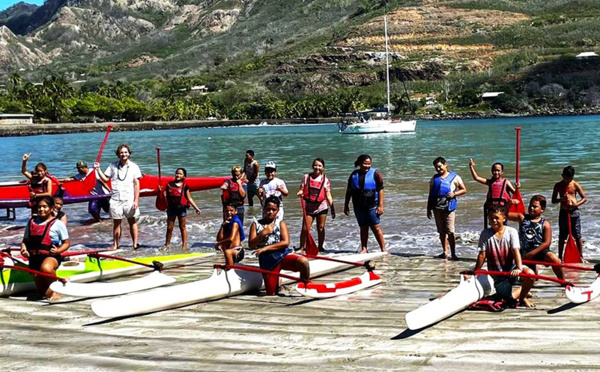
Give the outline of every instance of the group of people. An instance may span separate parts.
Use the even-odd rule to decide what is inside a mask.
[[[520,214],[514,206],[521,202],[513,196],[520,184],[513,185],[508,179],[503,178],[504,167],[502,163],[494,163],[491,168],[491,178],[485,178],[478,175],[475,169],[475,162],[470,158],[469,166],[472,177],[476,182],[488,186],[488,191],[484,205],[484,229],[481,234],[478,243],[479,254],[473,271],[480,270],[485,262],[489,271],[510,272],[512,277],[516,277],[523,272],[530,274],[536,273],[536,265],[522,260],[560,264],[562,259],[566,239],[571,235],[576,241],[580,257],[583,257],[583,245],[579,209],[587,200],[586,194],[580,184],[574,179],[575,169],[571,166],[565,167],[562,172],[562,180],[555,184],[552,193],[552,204],[560,203],[558,257],[550,249],[552,238],[552,226],[542,215],[548,205],[544,195],[535,195],[531,197],[527,210]],[[427,207],[427,217],[435,216],[436,225],[443,251],[439,258],[457,259],[455,251],[455,211],[457,207],[457,197],[465,194],[467,190],[460,176],[448,170],[448,165],[444,157],[438,157],[433,162],[436,173],[430,180]],[[532,278],[523,278],[521,288],[513,288],[515,281],[505,276],[493,276],[496,293],[507,301],[529,307],[536,306],[529,298],[529,292],[533,285]],[[560,280],[565,278],[560,266],[553,266],[554,273]],[[518,229],[506,225],[507,220],[517,221],[519,225]]]
[[[296,195],[301,199],[303,218],[298,255],[291,249],[289,230],[284,218],[283,198],[289,195],[286,183],[277,176],[277,164],[271,160],[264,165],[264,179],[260,178],[261,169],[253,151],[247,150],[243,166],[234,165],[231,169],[231,177],[222,184],[223,221],[216,236],[215,248],[223,251],[228,266],[241,262],[245,254],[241,243],[247,238],[244,227],[245,203],[252,207],[256,196],[263,209],[262,218],[253,220],[249,227],[248,246],[257,255],[261,269],[277,272],[283,269],[301,272],[301,278],[309,280],[310,270],[305,256],[310,229],[316,220],[319,252],[324,252],[326,215],[336,216],[329,178],[325,175],[325,161],[321,158],[314,158],[311,172],[304,175]],[[479,253],[474,270],[480,269],[486,260],[490,270],[510,271],[515,275],[536,269],[522,263],[522,259],[560,263],[566,238],[571,234],[575,237],[581,256],[583,247],[578,207],[587,201],[585,192],[574,179],[575,170],[570,165],[563,170],[563,179],[554,186],[551,202],[560,204],[558,257],[549,249],[552,237],[551,225],[542,215],[546,207],[546,199],[540,195],[532,196],[527,213],[508,212],[516,200],[512,197],[520,185],[503,178],[503,164],[492,164],[490,179],[478,176],[472,158],[469,165],[473,180],[488,187],[484,211],[484,229],[478,243]],[[110,200],[104,198],[91,201],[88,208],[96,221],[101,220],[100,210],[108,210],[113,221],[113,241],[111,249],[119,248],[122,219],[128,220],[134,249],[138,249],[139,180],[142,176],[139,166],[130,159],[132,151],[126,143],[116,149],[117,161],[112,163],[103,171],[97,162],[91,171],[83,160],[77,163],[78,174],[65,180],[83,180],[95,172],[97,184],[92,193],[107,194],[112,189]],[[60,254],[69,247],[66,216],[61,212],[62,200],[53,198],[52,181],[44,164],[39,162],[32,173],[27,172],[26,165],[29,154],[24,154],[22,172],[30,180],[31,204],[36,214],[28,224],[22,246],[22,253],[37,257],[31,262],[44,272],[54,272],[60,263]],[[355,170],[349,175],[344,200],[344,214],[349,215],[351,202],[360,233],[361,254],[367,252],[369,229],[373,233],[380,249],[387,251],[380,219],[384,212],[384,184],[382,175],[372,164],[372,157],[363,153],[354,162]],[[426,211],[429,219],[434,218],[442,249],[439,258],[458,259],[456,253],[455,222],[457,199],[468,191],[461,177],[448,169],[448,164],[442,156],[432,161],[436,173],[430,180]],[[193,207],[196,213],[201,213],[185,183],[187,171],[178,167],[173,181],[168,184],[164,191],[167,202],[167,231],[164,249],[170,248],[174,224],[178,219],[183,250],[188,250],[186,223],[187,209]],[[524,279],[521,293],[512,293],[512,282],[499,277],[495,283],[499,294],[519,300],[526,306],[533,306],[527,295],[533,282]],[[278,279],[276,275],[265,278],[269,295],[277,292]],[[519,222],[519,230],[505,225],[507,218]],[[562,271],[557,267],[555,274],[562,279]],[[47,293],[47,287],[42,282],[41,291]]]

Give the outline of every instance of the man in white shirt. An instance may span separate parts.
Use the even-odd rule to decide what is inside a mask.
[[[139,216],[139,203],[140,185],[139,180],[142,176],[139,166],[130,159],[131,152],[130,147],[126,144],[121,144],[115,153],[120,160],[109,165],[105,172],[101,171],[99,163],[94,163],[94,167],[97,171],[102,181],[108,182],[110,179],[113,193],[110,202],[110,215],[113,219],[113,244],[110,249],[115,250],[119,248],[119,243],[121,235],[121,222],[123,218],[127,218],[133,243],[134,250],[139,248],[138,237],[138,229],[137,220]]]

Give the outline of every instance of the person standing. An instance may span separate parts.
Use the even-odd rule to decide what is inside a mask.
[[[448,165],[444,157],[437,157],[433,162],[436,173],[431,179],[429,183],[429,195],[427,205],[427,216],[429,220],[434,216],[439,237],[443,251],[437,258],[451,258],[453,261],[458,259],[455,248],[455,211],[457,207],[457,196],[466,194],[467,190],[462,178],[455,173],[448,170]]]
[[[243,178],[242,169],[239,165],[234,165],[231,170],[231,178],[224,182],[221,187],[222,193],[221,197],[223,208],[230,204],[236,206],[237,210],[237,215],[243,224],[245,211],[244,202],[246,195],[247,184],[245,183]]]
[[[132,153],[128,144],[121,144],[116,151],[116,156],[120,159],[110,164],[104,173],[100,168],[100,164],[96,162],[94,166],[103,182],[111,181],[112,191],[112,195],[110,201],[110,215],[113,220],[113,244],[110,248],[112,251],[118,249],[121,235],[121,223],[123,218],[127,219],[130,229],[134,250],[140,248],[138,240],[138,226],[137,221],[140,214],[139,207],[140,185],[139,180],[142,176],[139,166],[129,159]]]
[[[88,211],[96,223],[102,221],[100,213],[103,209],[104,213],[109,213],[109,198],[105,197],[89,201],[88,206]],[[77,174],[71,177],[65,178],[61,180],[62,182],[75,180],[82,181],[86,181],[84,180],[96,170],[90,169],[85,161],[78,161],[76,164]],[[90,194],[93,195],[109,195],[110,191],[107,185],[98,177],[96,177],[96,183]]]
[[[382,177],[379,171],[372,167],[372,158],[367,154],[361,154],[353,165],[360,168],[351,173],[348,180],[345,197],[344,214],[349,216],[349,206],[350,200],[352,200],[354,213],[360,228],[361,253],[367,253],[368,233],[370,228],[373,233],[380,247],[381,251],[386,252],[386,247],[382,229],[380,223],[380,217],[384,212],[384,186]]]
[[[258,161],[254,159],[254,151],[250,149],[246,151],[244,163],[244,167],[245,177],[247,181],[247,197],[249,206],[253,206],[253,197],[257,195],[257,191],[260,183],[259,176],[260,165]]]
[[[284,181],[277,177],[277,164],[273,161],[268,161],[265,165],[264,171],[266,176],[260,183],[258,191],[258,196],[264,208],[266,200],[271,196],[277,197],[280,201],[279,210],[277,216],[278,220],[284,219],[283,197],[286,197],[290,194]]]

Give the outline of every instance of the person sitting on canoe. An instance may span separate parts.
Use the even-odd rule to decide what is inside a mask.
[[[457,203],[456,197],[462,195],[466,194],[467,190],[461,177],[455,173],[448,170],[448,165],[445,158],[441,157],[437,157],[433,162],[436,173],[431,179],[429,183],[429,193],[427,205],[427,216],[429,220],[434,215],[436,225],[443,251],[437,258],[442,258],[456,260],[458,259],[455,248],[455,222]]]
[[[277,218],[281,201],[277,196],[271,196],[264,200],[263,218],[257,221],[255,220],[251,225],[249,236],[249,248],[255,251],[256,256],[258,256],[260,268],[278,273],[283,269],[291,271],[300,272],[300,278],[306,281],[310,280],[310,269],[308,261],[306,257],[297,255],[292,253],[289,247],[289,232],[286,222]],[[277,294],[279,287],[279,277],[275,275],[263,274],[267,295],[273,295]]]
[[[215,248],[223,251],[225,258],[225,265],[232,265],[241,261],[244,257],[244,251],[242,247],[242,243],[245,239],[245,234],[243,225],[237,214],[237,207],[232,204],[227,204],[223,210],[223,223],[222,223],[216,238]]]
[[[168,183],[164,191],[167,202],[167,225],[166,240],[163,249],[169,249],[172,235],[174,227],[175,219],[178,219],[182,243],[181,249],[185,251],[189,250],[187,243],[187,231],[186,227],[187,215],[187,210],[191,205],[198,215],[201,211],[192,198],[189,188],[185,183],[185,179],[187,176],[187,171],[183,168],[177,168],[175,174],[174,180]]]
[[[37,201],[41,199],[42,197],[47,196],[51,197],[53,194],[53,188],[52,181],[48,174],[47,166],[43,163],[38,163],[35,167],[33,172],[29,172],[27,169],[27,162],[31,154],[25,153],[22,158],[22,165],[21,172],[29,181],[28,188],[29,186],[30,198],[29,207],[32,208],[32,215],[35,215],[36,211]]]
[[[246,196],[246,190],[247,186],[245,182],[244,183],[242,168],[238,165],[234,165],[231,170],[231,178],[226,180],[221,186],[222,194],[221,198],[223,207],[229,204],[235,205],[237,209],[237,215],[243,224],[245,211],[244,204],[244,200]]]
[[[530,200],[528,210],[529,214],[515,213],[509,213],[509,220],[519,221],[519,232],[521,248],[520,252],[522,259],[560,264],[561,260],[549,249],[552,239],[552,230],[551,225],[542,215],[546,208],[547,203],[546,198],[542,195],[533,195]],[[552,268],[558,279],[564,279],[564,274],[561,266],[553,266]],[[525,264],[533,270],[537,272],[535,264]]]
[[[499,205],[491,205],[488,212],[488,222],[491,227],[483,230],[480,236],[478,244],[479,253],[475,265],[474,271],[480,270],[486,260],[489,271],[495,271],[510,272],[511,276],[515,277],[522,273],[535,274],[528,266],[523,266],[520,253],[520,245],[518,233],[516,229],[512,227],[504,225],[507,214],[506,207]],[[518,298],[519,304],[531,308],[535,307],[534,303],[526,297],[533,286],[533,280],[530,278],[522,278],[522,288],[513,290],[513,285],[509,277],[503,276],[492,276],[496,293],[503,298],[508,300],[512,304]]]
[[[488,215],[487,210],[495,204],[508,209],[513,202],[511,198],[516,191],[515,186],[507,179],[503,178],[504,165],[499,162],[494,163],[491,168],[492,177],[488,179],[479,176],[475,169],[475,161],[471,158],[469,162],[470,171],[473,178],[477,182],[488,186],[488,192],[486,196],[486,201],[484,205],[484,228],[487,228],[487,221]]]
[[[48,196],[42,196],[38,202],[37,207],[37,216],[31,218],[25,229],[24,235],[20,250],[23,256],[29,258],[29,268],[35,270],[52,275],[56,275],[56,271],[62,261],[61,253],[65,252],[70,246],[69,234],[66,227],[63,222],[53,217],[52,212],[54,205],[53,199]],[[41,275],[34,274],[34,281],[39,292],[43,295],[51,300],[56,300],[61,296],[49,289],[50,284],[55,280]]]

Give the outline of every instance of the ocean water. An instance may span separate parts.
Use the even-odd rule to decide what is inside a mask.
[[[599,143],[596,137],[600,116],[585,116],[446,121],[419,121],[416,133],[407,135],[340,135],[335,125],[267,126],[127,132],[111,132],[102,161],[103,168],[116,159],[114,152],[120,143],[129,143],[133,151],[132,158],[146,174],[157,174],[156,147],[161,147],[161,162],[163,174],[171,175],[178,166],[186,168],[189,176],[225,176],[233,165],[242,165],[246,149],[253,149],[262,166],[270,160],[278,163],[278,176],[287,183],[291,195],[284,200],[286,221],[290,227],[292,245],[298,245],[302,214],[299,201],[295,196],[304,173],[310,172],[312,160],[317,156],[325,159],[338,216],[335,220],[328,217],[325,248],[332,251],[356,251],[359,247],[358,228],[354,216],[343,216],[343,201],[347,179],[359,154],[371,154],[374,167],[381,171],[385,185],[385,212],[382,218],[382,226],[389,250],[401,254],[437,254],[441,251],[434,222],[427,219],[425,207],[429,180],[434,173],[432,162],[438,155],[448,159],[450,170],[457,172],[465,181],[469,193],[459,198],[457,214],[458,255],[473,255],[482,226],[482,205],[488,188],[472,180],[468,169],[469,158],[476,160],[476,169],[481,176],[490,177],[490,165],[498,160],[505,164],[505,176],[514,181],[516,158],[516,126],[521,127],[521,191],[526,204],[531,194],[544,194],[550,202],[544,216],[553,224],[554,251],[558,234],[558,208],[550,204],[552,188],[566,165],[574,165],[577,177],[590,199],[581,209],[585,252],[597,255],[600,251],[600,227],[597,176],[600,170]],[[0,138],[0,147],[3,151],[0,181],[20,179],[21,154],[31,152],[30,169],[38,162],[45,162],[52,173],[60,177],[74,174],[76,161],[83,160],[92,165],[105,133],[86,133],[26,137]],[[219,189],[192,194],[203,213],[199,216],[190,214],[188,218],[189,243],[193,251],[211,250],[221,219]],[[64,206],[68,215],[72,246],[95,248],[108,247],[112,240],[112,224],[109,220],[99,224],[88,224],[87,203]],[[166,215],[154,209],[154,198],[143,198],[141,202],[140,241],[145,247],[140,254],[155,253],[164,242]],[[28,210],[18,210],[16,221],[0,221],[0,245],[14,246],[19,245],[28,216]],[[253,216],[260,216],[260,208],[256,206],[246,210],[246,228]],[[127,250],[132,243],[125,223],[121,246]],[[177,227],[171,245],[181,244]],[[369,242],[370,249],[378,249],[372,235]]]

